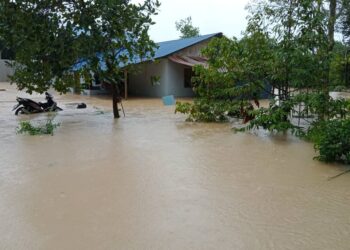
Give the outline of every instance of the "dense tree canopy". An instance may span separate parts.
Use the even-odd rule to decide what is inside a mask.
[[[156,0],[147,0],[140,4],[134,4],[127,0],[81,0],[77,1],[65,0],[61,1],[43,0],[17,1],[5,0],[0,2],[0,35],[6,46],[16,51],[15,60],[11,65],[16,70],[11,80],[16,83],[19,89],[25,89],[29,92],[35,91],[42,92],[52,87],[61,92],[65,91],[74,84],[73,67],[78,62],[86,62],[80,64],[79,71],[74,73],[87,78],[91,77],[90,72],[98,72],[101,77],[109,81],[112,85],[116,86],[121,65],[135,58],[142,58],[152,55],[155,44],[149,37],[148,32],[149,28],[153,23],[151,16],[155,14],[160,3]],[[118,110],[114,104],[115,117],[119,116]]]

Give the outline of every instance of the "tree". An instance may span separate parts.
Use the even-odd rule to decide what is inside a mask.
[[[350,55],[349,50],[350,52],[350,2],[347,0],[342,0],[341,11],[339,20],[340,32],[341,32],[343,36],[343,40],[346,47],[345,48],[344,59],[345,63],[344,72],[345,85],[348,86],[350,85],[350,67],[349,63],[350,59]]]
[[[16,83],[19,89],[24,89],[30,93],[34,91],[41,93],[52,87],[61,93],[66,92],[74,83],[78,75],[90,80],[92,71],[98,73],[102,81],[109,82],[112,86],[114,118],[119,117],[117,102],[119,93],[118,84],[120,73],[123,67],[134,60],[145,59],[153,55],[155,44],[148,35],[149,28],[153,23],[151,16],[156,14],[159,4],[158,0],[145,0],[143,4],[134,4],[129,0],[79,0],[75,1],[65,0],[61,1],[43,0],[5,0],[0,2],[0,36],[4,41],[6,46],[16,51],[15,60],[11,65],[14,69],[14,74],[10,80]],[[74,71],[77,64],[79,65],[78,70]]]
[[[251,122],[241,130],[248,130],[254,128],[261,128],[273,132],[293,132],[297,135],[308,138],[315,143],[315,147],[320,153],[319,160],[349,162],[349,150],[347,141],[349,132],[348,126],[350,119],[350,101],[344,100],[333,100],[329,95],[330,85],[341,81],[348,76],[342,76],[344,64],[347,72],[347,56],[345,62],[342,57],[344,45],[335,41],[334,34],[339,15],[339,0],[257,0],[249,8],[251,14],[248,19],[248,24],[244,37],[240,40],[227,38],[212,40],[202,53],[208,58],[208,65],[196,67],[195,88],[197,96],[192,104],[188,103],[178,103],[176,111],[188,114],[190,120],[211,121],[218,121],[227,120],[231,116],[242,118],[244,123]],[[271,85],[273,90],[268,107],[260,107],[256,99],[266,90],[266,84]],[[346,20],[343,16],[343,31],[347,30]],[[307,126],[300,124],[300,119],[306,120]],[[331,130],[333,134],[329,136]]]
[[[200,35],[200,31],[198,27],[194,27],[192,24],[192,19],[191,17],[187,17],[187,18],[181,20],[177,22],[175,22],[176,28],[181,34],[180,38],[186,38],[195,37]]]
[[[348,45],[350,45],[350,2],[347,0],[342,0],[341,11],[339,20],[340,31],[342,34],[344,38],[345,43]]]

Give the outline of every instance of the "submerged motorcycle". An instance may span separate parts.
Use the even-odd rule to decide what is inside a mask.
[[[14,115],[23,114],[28,114],[46,112],[59,111],[63,110],[61,108],[57,106],[57,103],[53,100],[53,96],[47,92],[45,92],[46,103],[36,102],[30,99],[26,98],[17,97],[16,99],[18,103],[14,106],[13,111],[16,110]]]

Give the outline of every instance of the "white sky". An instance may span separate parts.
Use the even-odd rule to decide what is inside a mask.
[[[161,5],[157,16],[153,16],[153,20],[157,23],[150,28],[150,37],[156,42],[178,39],[180,35],[175,28],[175,22],[190,16],[192,17],[192,22],[195,27],[199,27],[201,36],[202,35],[219,32],[223,32],[226,36],[230,37],[234,36],[241,37],[241,32],[244,31],[247,23],[246,20],[247,12],[244,7],[248,4],[249,0],[160,0]],[[141,0],[134,0],[131,2],[144,2]]]

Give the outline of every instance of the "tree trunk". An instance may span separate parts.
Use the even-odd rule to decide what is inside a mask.
[[[326,53],[326,60],[327,58],[325,73],[322,90],[323,94],[327,97],[327,100],[329,99],[329,90],[330,80],[331,66],[330,68],[331,55],[335,44],[334,37],[336,18],[336,16],[337,0],[330,0],[329,3],[329,7],[328,28],[328,45]],[[320,120],[324,120],[329,118],[329,102],[327,101],[324,103],[325,109],[325,113],[320,115]]]
[[[118,74],[118,72],[115,67],[115,63],[113,60],[109,60],[108,57],[106,61],[107,69],[107,75],[106,79],[109,84],[110,84],[112,93],[112,94],[113,114],[115,119],[118,118],[120,118],[118,106],[118,103],[120,99],[120,93],[118,85],[118,78],[116,77]],[[114,59],[116,55],[113,55],[113,57]]]
[[[335,43],[334,36],[335,31],[336,15],[337,4],[337,0],[330,0],[329,3],[329,10],[328,29],[328,39],[327,58],[327,74],[324,88],[325,92],[327,90],[328,92],[328,88],[327,88],[330,83],[330,65],[331,55],[334,48]]]
[[[333,50],[335,42],[334,40],[335,24],[336,20],[336,16],[337,0],[330,0],[329,7],[329,12],[328,31],[328,40],[329,44],[328,51],[329,53]]]
[[[112,94],[113,110],[114,118],[120,118],[118,106],[118,102],[120,97],[119,96],[119,91],[118,87],[116,83],[111,83]]]
[[[346,48],[345,57],[346,62],[345,67],[345,86],[348,87],[349,87],[349,74],[348,76],[349,67],[348,52],[348,48]]]

